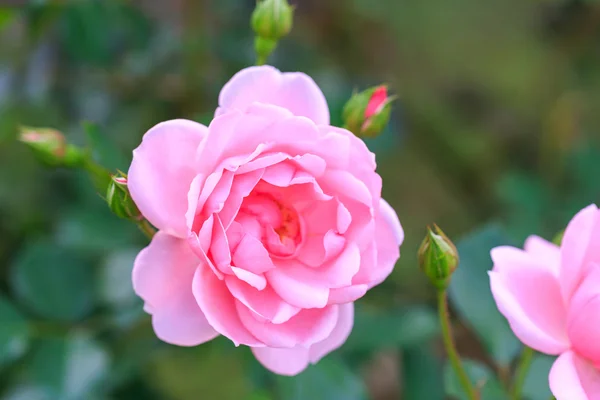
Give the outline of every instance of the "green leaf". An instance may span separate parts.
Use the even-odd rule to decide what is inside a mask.
[[[83,127],[86,135],[94,158],[98,163],[112,172],[119,170],[126,171],[129,164],[128,159],[124,156],[119,148],[113,143],[108,135],[96,124],[89,122],[84,122]]]
[[[23,315],[4,297],[0,295],[0,367],[7,364],[23,355],[29,346],[30,325]]]
[[[512,332],[506,320],[499,312],[491,293],[488,272],[492,266],[490,250],[496,246],[511,244],[511,240],[507,237],[500,227],[492,224],[460,240],[457,245],[461,261],[451,280],[449,288],[450,299],[463,320],[467,321],[474,330],[493,358],[502,366],[508,366],[520,347],[520,343]]]
[[[443,400],[445,396],[443,386],[443,372],[441,360],[436,356],[430,343],[425,344],[404,349],[402,353],[403,388],[403,400]]]
[[[294,377],[277,376],[276,380],[278,399],[283,400],[365,400],[368,398],[366,389],[363,382],[359,377],[349,370],[341,363],[329,358],[325,358],[315,365],[310,366],[300,374]]]
[[[355,317],[354,328],[343,348],[346,351],[372,351],[388,347],[405,346],[410,346],[427,341],[438,334],[439,326],[436,314],[433,310],[418,305],[401,311],[387,312],[378,312],[357,307]]]
[[[490,400],[508,400],[508,395],[494,374],[492,370],[485,365],[473,360],[463,360],[463,365],[474,387],[479,391],[481,399]],[[444,369],[444,385],[447,395],[460,400],[469,400],[466,395],[454,370],[449,362],[447,362]]]
[[[536,354],[532,362],[523,387],[523,396],[529,400],[546,400],[550,398],[551,394],[549,387],[549,372],[556,358],[549,356],[540,354]]]
[[[148,365],[149,369],[147,377],[148,381],[160,394],[160,398],[176,400],[184,400],[200,398],[226,400],[238,400],[249,395],[251,391],[251,385],[240,360],[240,350],[233,352],[224,351],[217,341],[193,348],[185,348],[169,347],[160,352],[156,353]]]
[[[51,399],[72,400],[78,400],[88,398],[96,391],[100,389],[109,368],[110,361],[107,352],[97,343],[83,333],[80,333],[61,338],[49,338],[41,340],[34,354],[28,369],[29,377],[36,387],[42,388],[49,393]]]
[[[133,290],[131,279],[131,273],[134,261],[140,249],[131,249],[131,248],[110,253],[104,262],[100,270],[99,285],[99,292],[101,300],[108,305],[117,308],[135,306],[139,305],[139,299]]]
[[[2,398],[2,400],[53,400],[52,395],[48,391],[43,388],[38,387],[29,385],[22,385],[22,384],[14,387],[9,390]]]
[[[21,252],[12,266],[11,275],[12,286],[16,293],[18,299],[40,315],[52,319],[67,321],[73,321],[82,318],[91,311],[93,304],[93,276],[91,267],[75,254],[50,243],[37,242],[28,246]]]

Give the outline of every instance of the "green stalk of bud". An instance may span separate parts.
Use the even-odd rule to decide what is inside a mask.
[[[445,290],[448,286],[452,274],[456,269],[459,263],[459,257],[458,252],[455,246],[452,242],[437,225],[434,224],[433,229],[428,226],[428,232],[419,249],[418,255],[420,266],[435,287],[439,290]]]
[[[121,218],[137,221],[139,221],[142,217],[140,212],[130,195],[127,185],[127,178],[125,174],[120,173],[116,175],[113,175],[107,189],[106,198],[109,207],[115,214]]]
[[[256,35],[255,44],[255,50],[257,54],[257,64],[260,65],[264,64],[269,56],[277,46],[277,42],[291,31],[293,23],[293,16],[294,8],[288,4],[287,0],[259,0],[251,18],[251,26]]]

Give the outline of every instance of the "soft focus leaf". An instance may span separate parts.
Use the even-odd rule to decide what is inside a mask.
[[[129,163],[126,157],[122,154],[120,149],[113,143],[108,135],[96,124],[89,122],[85,122],[83,125],[88,141],[95,159],[104,167],[108,169],[109,171],[114,172],[118,169],[119,170],[126,171]]]
[[[346,367],[342,364],[330,358],[325,358],[315,365],[309,366],[305,371],[294,377],[289,377],[277,376],[276,379],[278,398],[282,400],[303,400],[307,399],[316,400],[367,400],[367,393],[363,381]]]
[[[28,347],[29,343],[30,327],[28,322],[22,314],[4,297],[0,295],[0,367],[16,359],[25,353]]]
[[[469,235],[457,243],[460,259],[459,267],[453,274],[449,288],[450,299],[460,315],[475,331],[479,338],[496,361],[502,365],[508,365],[514,357],[520,346],[519,342],[510,329],[508,323],[498,310],[491,293],[487,271],[493,267],[489,251],[494,247],[501,245],[510,245],[511,241],[499,226],[493,225],[488,226]]]
[[[99,344],[84,334],[78,333],[62,338],[47,338],[40,341],[29,364],[29,377],[36,387],[43,388],[53,399],[70,400],[77,400],[90,398],[93,392],[100,389],[103,378],[106,376],[110,363],[108,354]]]
[[[443,377],[443,373],[442,364],[439,358],[435,355],[430,342],[423,345],[410,347],[403,350],[402,354],[403,386],[403,400],[444,400]]]
[[[2,398],[2,400],[53,400],[51,393],[43,388],[29,385],[19,385],[10,389]]]
[[[556,358],[541,354],[535,354],[523,387],[523,396],[529,400],[546,400],[550,398],[551,394],[549,387],[549,372]]]
[[[133,263],[140,249],[125,249],[110,253],[104,262],[100,271],[99,288],[101,300],[107,304],[115,308],[129,307],[139,305],[138,298],[133,289],[131,279],[131,272],[133,267]]]
[[[176,400],[185,400],[197,398],[200,393],[203,399],[238,400],[250,394],[251,387],[239,358],[240,354],[226,352],[214,341],[209,344],[205,344],[194,348],[179,348],[170,346],[155,354],[149,364],[148,381],[162,396],[160,397]]]
[[[354,327],[351,334],[343,348],[344,351],[372,351],[388,347],[405,346],[410,346],[427,341],[439,332],[438,320],[434,311],[425,307],[419,306],[410,308],[397,312],[382,312],[367,310],[357,306]]]
[[[91,267],[76,254],[52,244],[38,242],[25,247],[13,264],[11,274],[12,285],[19,299],[32,310],[46,318],[69,321],[77,320],[88,314],[93,305],[93,276]]]
[[[492,371],[488,367],[473,360],[463,360],[464,367],[472,383],[478,389],[481,400],[508,400],[508,395]],[[463,389],[454,370],[449,362],[447,362],[444,369],[444,385],[447,395],[451,396],[457,400],[469,400]]]

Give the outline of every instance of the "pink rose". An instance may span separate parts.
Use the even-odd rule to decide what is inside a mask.
[[[159,229],[151,244],[137,255],[133,272],[134,290],[145,302],[145,308],[152,316],[154,330],[160,339],[180,346],[195,346],[223,334],[235,343],[250,346],[257,359],[269,369],[280,374],[295,375],[344,343],[353,325],[353,303],[390,274],[398,258],[403,232],[395,212],[381,197],[381,179],[375,171],[375,158],[362,141],[345,130],[330,126],[327,102],[312,78],[300,73],[281,73],[270,66],[247,68],[238,73],[222,89],[215,118],[208,128],[192,121],[176,120],[160,123],[145,134],[142,144],[135,150],[128,177],[131,194],[143,215]]]
[[[530,237],[525,244],[525,250],[508,247],[499,247],[492,250],[494,269],[490,272],[491,286],[498,308],[508,320],[516,336],[525,344],[541,352],[559,356],[553,366],[549,377],[550,387],[557,400],[600,400],[600,210],[593,204],[579,212],[568,225],[560,248],[536,236]]]

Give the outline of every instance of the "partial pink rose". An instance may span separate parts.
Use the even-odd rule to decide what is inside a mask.
[[[182,346],[195,346],[222,334],[238,345],[250,346],[257,359],[267,368],[279,374],[295,375],[344,343],[353,326],[353,303],[390,274],[398,258],[403,232],[396,213],[380,196],[382,182],[375,170],[375,157],[359,139],[349,132],[329,125],[329,112],[325,98],[313,79],[302,73],[281,73],[271,66],[247,68],[238,73],[222,89],[215,118],[208,128],[192,121],[178,120],[163,122],[146,133],[140,146],[135,150],[128,176],[129,190],[142,214],[159,229],[151,244],[137,255],[133,272],[134,290],[145,302],[145,310],[151,314],[155,332],[163,341]]]
[[[491,288],[499,310],[507,318],[514,333],[524,344],[543,353],[559,356],[552,368],[549,378],[550,387],[557,400],[600,400],[600,297],[600,210],[593,204],[579,212],[568,225],[560,247],[535,236],[528,239],[523,250],[511,247],[499,247],[492,250],[494,269],[490,272]]]

